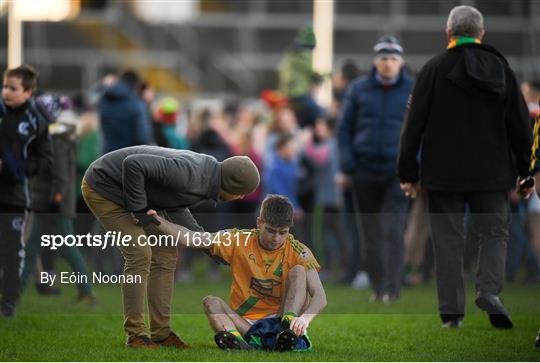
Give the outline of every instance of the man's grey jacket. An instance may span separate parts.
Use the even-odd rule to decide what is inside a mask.
[[[207,200],[218,201],[221,183],[221,163],[211,156],[186,150],[171,149],[154,146],[135,146],[117,150],[106,154],[92,163],[85,174],[85,180],[93,190],[105,198],[121,206],[129,211],[140,211],[150,208],[159,211],[176,211],[180,212]]]

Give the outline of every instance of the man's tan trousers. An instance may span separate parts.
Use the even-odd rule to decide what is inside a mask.
[[[125,261],[124,275],[141,275],[141,283],[122,283],[124,318],[124,328],[128,337],[144,335],[148,335],[145,326],[144,316],[146,297],[147,293],[150,319],[150,333],[153,340],[165,339],[171,331],[171,309],[174,281],[174,276],[178,253],[176,247],[168,246],[149,247],[138,244],[138,237],[145,234],[143,228],[134,224],[132,220],[131,213],[115,203],[104,198],[92,189],[83,178],[82,187],[82,194],[87,205],[106,230],[120,232],[124,235],[132,235],[131,245],[120,248]]]

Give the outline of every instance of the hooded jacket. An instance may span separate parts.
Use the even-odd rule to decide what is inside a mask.
[[[151,146],[136,146],[118,150],[107,154],[92,163],[85,174],[85,179],[92,189],[103,197],[121,206],[128,211],[137,211],[149,208],[159,211],[164,210],[170,211],[193,207],[206,200],[218,201],[221,184],[221,164],[214,157],[185,150],[177,150]]]
[[[103,143],[104,153],[131,146],[149,144],[152,139],[152,132],[148,114],[143,102],[129,86],[120,80],[104,91],[98,105],[102,131],[103,135]]]
[[[495,49],[489,45],[469,43],[450,49],[427,62],[418,75],[406,115],[401,137],[398,164],[398,174],[402,182],[421,182],[426,189],[444,191],[492,191],[512,188],[516,181],[516,174],[522,177],[528,176],[532,138],[527,108],[514,74],[505,58]],[[420,167],[417,161],[417,155],[421,146]]]

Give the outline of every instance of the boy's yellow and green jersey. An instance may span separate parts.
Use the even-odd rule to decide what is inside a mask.
[[[259,229],[243,230],[233,229],[217,232],[214,236],[210,251],[212,255],[221,259],[230,265],[233,278],[230,293],[230,306],[240,315],[247,319],[256,320],[278,313],[287,288],[286,282],[290,269],[298,264],[305,267],[306,271],[314,269],[319,271],[320,267],[312,253],[308,247],[294,239],[293,235],[289,234],[283,246],[276,250],[265,250],[259,243]]]

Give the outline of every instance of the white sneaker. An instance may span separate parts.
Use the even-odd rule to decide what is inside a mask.
[[[364,271],[359,271],[356,275],[351,284],[351,287],[358,290],[365,289],[370,287],[370,283],[368,274]]]

